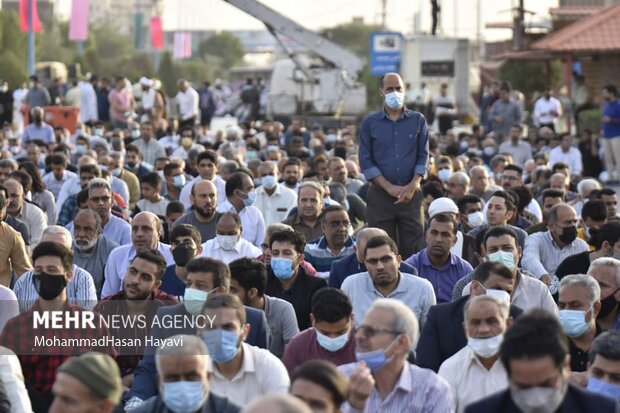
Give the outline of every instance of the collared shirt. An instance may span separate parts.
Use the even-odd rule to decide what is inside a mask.
[[[380,396],[375,386],[366,404],[364,412],[373,413],[392,413],[415,412],[450,413],[454,412],[454,406],[450,386],[445,380],[429,369],[424,369],[406,362],[392,391],[384,399]],[[359,363],[352,363],[338,367],[348,378],[354,372]],[[343,410],[348,413],[360,412],[347,404]]]
[[[94,322],[95,328],[34,328],[34,311],[41,311],[38,300],[31,309],[10,320],[7,324],[5,329],[0,337],[0,344],[14,351],[19,357],[25,380],[37,391],[45,397],[49,394],[53,385],[58,367],[72,355],[81,354],[90,351],[97,351],[116,356],[116,349],[109,344],[104,346],[92,346],[82,345],[78,347],[40,346],[35,346],[35,337],[42,337],[47,340],[84,339],[89,343],[102,341],[107,344],[107,340],[98,340],[108,336],[107,330],[104,323],[100,319],[100,315],[94,313]],[[78,314],[87,311],[76,306],[65,303],[64,311],[72,313],[72,319],[85,319]]]
[[[533,274],[536,278],[540,279],[543,275],[548,274],[551,276],[555,275],[556,270],[562,261],[568,257],[589,250],[588,244],[581,239],[577,238],[570,244],[562,248],[557,245],[552,236],[549,230],[548,231],[535,233],[530,235],[526,238],[524,252],[523,250],[522,264],[523,268]]]
[[[48,225],[53,225],[56,223],[55,202],[54,195],[48,190],[44,189],[43,191],[34,193],[30,192],[32,200],[32,202],[39,206],[43,210],[46,215]]]
[[[203,179],[202,177],[198,176],[191,181],[186,184],[182,189],[180,194],[179,199],[184,205],[187,211],[191,211],[192,205],[190,199],[191,191],[195,183],[196,183]],[[219,175],[215,175],[212,181],[216,188],[217,192],[217,196],[218,206],[226,201],[225,190],[225,182]]]
[[[462,413],[467,405],[477,401],[499,391],[506,389],[508,385],[507,373],[500,359],[499,358],[495,361],[490,370],[486,369],[468,345],[442,363],[437,374],[447,381],[451,387],[454,404],[456,405],[457,413]]]
[[[101,298],[101,291],[104,280],[104,273],[107,260],[112,251],[120,245],[110,240],[104,235],[100,235],[91,253],[87,254],[83,253],[76,247],[75,242],[72,245],[72,250],[74,254],[73,261],[74,264],[84,269],[92,275],[97,293],[97,297]]]
[[[615,138],[620,137],[620,99],[614,99],[604,104],[603,115],[610,118],[610,122],[605,122],[602,124],[603,136],[606,139],[611,139]]]
[[[32,264],[22,236],[8,224],[0,221],[0,284],[4,284],[9,285],[13,273],[20,274],[32,269]]]
[[[102,230],[102,234],[106,236],[110,240],[120,245],[126,245],[131,243],[131,225],[122,219],[117,217],[113,215],[110,215],[109,220],[105,225]]]
[[[0,347],[0,381],[3,385],[7,395],[11,404],[11,413],[32,413],[32,409],[31,402],[26,388],[24,382],[21,365],[19,359],[14,352],[4,347]]]
[[[257,247],[260,248],[265,236],[265,223],[262,215],[259,209],[254,206],[244,207],[241,211],[237,211],[235,207],[227,200],[219,205],[216,210],[219,212],[233,212],[238,213],[242,224],[242,237],[253,244]]]
[[[308,275],[304,269],[300,266],[291,287],[287,290],[284,289],[279,279],[275,276],[270,268],[268,268],[268,278],[265,293],[273,297],[277,297],[287,301],[293,305],[297,320],[299,330],[302,331],[310,327],[311,299],[315,292],[321,288],[326,287],[326,280]]]
[[[106,265],[104,273],[105,279],[102,289],[101,295],[103,299],[122,291],[122,282],[131,261],[136,254],[136,250],[133,244],[131,244],[121,246],[112,251],[109,256]],[[171,254],[169,245],[158,242],[156,249],[162,254],[166,261],[167,265],[173,265],[174,261]]]
[[[44,122],[37,127],[33,122],[25,127],[22,137],[22,143],[26,143],[30,141],[40,140],[47,144],[55,143],[54,129],[48,124]]]
[[[78,175],[74,172],[68,171],[63,171],[60,181],[56,179],[54,172],[50,172],[46,173],[43,177],[43,182],[48,191],[55,195],[53,197],[57,199],[61,189],[65,182],[72,178],[74,178]]]
[[[439,268],[434,267],[429,258],[427,247],[418,253],[413,255],[406,260],[406,262],[417,269],[419,276],[430,281],[433,287],[438,303],[447,302],[451,300],[453,288],[456,282],[464,276],[473,271],[471,264],[455,255],[451,253],[449,259],[443,267]]]
[[[571,175],[575,175],[580,176],[583,170],[582,155],[580,150],[574,147],[570,147],[568,151],[566,152],[563,151],[561,146],[557,146],[550,151],[549,156],[549,167],[552,168],[557,163],[561,162],[566,164],[569,166]]]
[[[356,361],[355,348],[356,350],[355,331],[354,327],[351,330],[347,342],[341,349],[334,352],[326,350],[318,343],[316,331],[312,326],[298,334],[289,342],[282,358],[282,360],[288,371],[292,375],[296,367],[307,361],[314,360],[324,360],[332,363],[338,366],[341,365],[351,363]]]
[[[491,107],[490,117],[492,125],[492,130],[497,134],[501,134],[502,136],[506,136],[512,126],[516,123],[520,123],[522,118],[522,112],[519,106],[515,101],[511,99],[504,101],[501,99],[497,99]],[[502,118],[498,123],[497,117]]]
[[[24,201],[19,214],[15,216],[26,224],[30,234],[30,242],[33,246],[39,243],[45,228],[47,228],[47,217],[43,211],[39,207]]]
[[[108,97],[108,101],[110,104],[109,110],[111,119],[124,122],[128,122],[128,118],[124,111],[118,111],[114,108],[114,104],[115,104],[125,111],[129,110],[132,103],[133,97],[131,91],[126,88],[121,89],[120,91],[115,88],[109,92]]]
[[[431,283],[425,279],[409,274],[399,272],[400,278],[395,290],[385,296],[377,290],[368,272],[364,272],[348,276],[342,284],[341,289],[348,295],[351,300],[355,317],[356,323],[361,323],[367,310],[368,310],[374,301],[380,298],[389,298],[399,300],[412,310],[418,318],[421,329],[426,319],[427,314],[430,307],[436,304],[435,295]]]
[[[139,149],[142,156],[143,161],[152,165],[154,165],[157,158],[163,157],[167,156],[165,150],[161,144],[152,136],[146,143],[145,140],[141,138],[135,140],[131,143]]]
[[[286,219],[288,211],[295,207],[297,204],[297,193],[281,184],[277,184],[272,195],[268,195],[263,185],[256,189],[257,194],[257,198],[254,204],[261,212],[264,218],[266,227],[275,223],[279,223]]]
[[[312,241],[318,239],[323,236],[323,231],[320,223],[317,219],[316,225],[313,227],[308,226],[303,222],[298,212],[283,221],[283,223],[288,225],[292,227],[295,231],[302,233],[307,241]]]
[[[510,139],[501,144],[499,147],[498,153],[507,153],[511,155],[513,159],[513,163],[521,167],[524,165],[527,160],[532,159],[532,148],[530,144],[520,139],[515,146]]]
[[[207,241],[201,245],[204,251],[199,255],[220,260],[227,264],[237,259],[246,257],[251,258],[256,258],[262,255],[262,251],[249,242],[241,238],[239,240],[231,250],[224,250],[220,245],[216,237]]]
[[[359,155],[362,172],[368,182],[381,175],[391,183],[397,185],[404,185],[409,184],[415,175],[426,175],[429,155],[427,124],[422,114],[404,108],[397,120],[390,119],[385,110],[369,114],[362,123],[360,130]]]
[[[556,118],[556,116],[554,116],[549,112],[556,112],[558,116],[562,116],[562,107],[561,103],[558,99],[554,97],[550,97],[548,100],[543,96],[536,101],[533,113],[533,118],[536,125],[552,124]]]
[[[66,287],[67,297],[70,303],[88,310],[92,309],[97,303],[97,298],[96,291],[92,275],[73,263],[72,268],[73,275]],[[32,280],[33,270],[30,270],[20,275],[16,282],[13,289],[19,301],[20,311],[23,313],[29,309],[39,297]]]
[[[210,359],[209,371],[213,374],[210,384],[210,391],[216,395],[227,398],[242,406],[263,395],[276,393],[287,394],[290,383],[289,377],[285,367],[279,359],[268,351],[242,342],[243,356],[241,368],[230,381],[219,372],[216,364]]]
[[[280,359],[283,356],[286,343],[290,342],[299,332],[294,308],[291,303],[280,298],[264,295],[264,310],[269,330],[269,351]]]
[[[76,176],[69,178],[63,183],[56,200],[56,209],[57,215],[59,215],[64,204],[68,197],[71,195],[77,194],[81,190],[81,186],[79,176]],[[60,220],[57,221],[60,222]]]
[[[349,235],[344,245],[338,253],[339,254],[334,254],[328,246],[326,238],[324,236],[317,240],[313,241],[306,244],[304,253],[305,261],[309,262],[317,271],[317,276],[326,279],[329,277],[332,263],[341,258],[356,252],[356,245],[354,239]]]
[[[568,337],[571,369],[571,371],[576,372],[583,372],[587,371],[589,349],[585,351],[582,350],[575,345],[571,337]],[[599,324],[595,322],[595,334],[594,338],[598,337],[603,331]]]
[[[197,116],[199,113],[199,96],[196,90],[189,86],[185,92],[179,91],[178,92],[175,98],[179,106],[179,113],[183,121],[193,117]]]

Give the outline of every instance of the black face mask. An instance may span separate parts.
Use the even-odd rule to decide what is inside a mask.
[[[194,257],[194,253],[195,249],[182,244],[172,250],[172,255],[176,265],[181,267],[185,267],[188,262]]]
[[[608,315],[615,309],[617,308],[618,304],[614,296],[618,289],[617,289],[607,297],[601,300],[601,308],[597,318],[604,318]]]
[[[39,274],[34,274],[32,279],[36,290],[39,296],[43,299],[48,301],[56,298],[62,291],[66,287],[67,283],[66,278],[62,276],[53,275],[43,272]]]
[[[126,162],[126,166],[130,168],[130,169],[134,169],[135,168],[137,164],[133,162]]]
[[[562,229],[562,233],[559,237],[560,241],[561,241],[566,244],[570,244],[571,243],[576,239],[577,235],[577,230],[576,226],[571,226],[567,227],[563,227]]]

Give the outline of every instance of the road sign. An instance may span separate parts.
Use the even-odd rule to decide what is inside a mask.
[[[370,64],[371,74],[378,76],[391,72],[397,72],[400,65],[402,50],[402,35],[397,32],[372,32],[370,38]]]

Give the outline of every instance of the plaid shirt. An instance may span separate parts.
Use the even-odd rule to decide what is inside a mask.
[[[136,325],[132,328],[126,328],[110,325],[110,335],[120,339],[139,339],[143,344],[145,337],[150,336],[152,321],[159,307],[178,304],[178,301],[176,297],[160,290],[155,290],[151,295],[148,300],[153,302],[148,303],[143,314],[146,320],[145,325]],[[122,347],[117,349],[119,354],[116,360],[121,372],[121,377],[133,373],[144,353],[144,345],[141,346]],[[125,316],[129,315],[127,306],[125,293],[122,291],[114,295],[108,297],[98,303],[94,310],[105,318],[115,315]]]
[[[30,310],[8,321],[0,336],[0,344],[12,350],[18,355],[22,368],[24,377],[28,383],[44,397],[48,396],[54,382],[57,368],[67,359],[72,356],[81,354],[91,351],[99,351],[115,357],[117,353],[115,348],[105,342],[103,346],[83,346],[73,347],[51,346],[46,345],[39,347],[35,344],[35,337],[43,337],[47,340],[52,339],[79,339],[96,340],[109,336],[104,324],[100,322],[101,315],[95,314],[95,329],[69,328],[56,329],[40,327],[34,329],[34,311],[42,311],[38,300]],[[88,312],[66,302],[63,311],[72,313],[72,317],[80,319],[78,313]]]
[[[74,214],[78,209],[77,194],[73,194],[66,199],[61,207],[56,224],[64,227],[65,226],[70,223],[73,219]]]

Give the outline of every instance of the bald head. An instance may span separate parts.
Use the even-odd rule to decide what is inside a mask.
[[[19,182],[14,179],[8,179],[4,182],[4,186],[7,191],[9,201],[7,207],[7,213],[11,215],[19,215],[21,211],[24,201],[24,191],[22,186]]]
[[[388,235],[383,229],[371,227],[361,229],[358,233],[357,237],[356,250],[356,254],[359,262],[364,263],[364,253],[368,240],[373,237],[378,236],[386,236]]]
[[[97,165],[97,161],[93,157],[86,155],[82,155],[84,156],[81,156],[77,163],[78,169],[82,166],[87,165]]]
[[[158,243],[161,233],[161,224],[159,218],[154,214],[150,212],[141,212],[135,216],[131,224],[132,232],[132,242],[135,248],[138,252],[148,249],[157,249]]]
[[[312,410],[300,400],[293,396],[287,395],[271,395],[267,396],[264,396],[247,405],[242,411],[242,413],[312,413]]]

